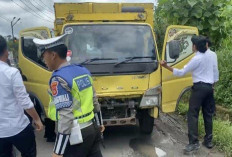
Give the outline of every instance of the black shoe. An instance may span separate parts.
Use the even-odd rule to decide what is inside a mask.
[[[196,144],[189,144],[185,147],[184,152],[186,153],[190,153],[195,151],[199,149],[200,148],[200,144],[198,143],[194,143]]]
[[[52,138],[47,138],[46,142],[55,142],[56,138],[57,137],[50,137]]]
[[[207,141],[203,141],[202,144],[203,145],[207,148],[209,149],[213,148],[214,145],[213,145],[212,141],[206,142]]]

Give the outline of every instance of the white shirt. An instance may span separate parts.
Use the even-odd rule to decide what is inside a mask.
[[[26,128],[27,127],[29,123],[29,119],[27,117],[24,113],[24,109],[29,109],[33,107],[35,107],[34,106],[29,97],[24,86],[22,78],[18,69],[11,67],[6,63],[2,61],[0,61],[0,138],[9,137],[16,135]]]
[[[189,72],[193,73],[192,74],[193,83],[201,82],[213,84],[219,80],[219,75],[218,68],[217,57],[216,53],[209,49],[204,53],[196,52],[195,56],[185,65],[183,69],[180,70],[175,68],[173,70],[173,75],[178,76],[182,76]]]

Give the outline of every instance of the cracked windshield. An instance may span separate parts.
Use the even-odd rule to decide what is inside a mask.
[[[95,59],[99,62],[105,62],[109,63],[116,62],[121,59],[125,59],[131,57],[155,57],[155,50],[154,41],[150,27],[145,25],[79,25],[77,26],[68,26],[64,29],[65,33],[69,34],[66,40],[69,50],[71,50],[72,54],[71,58],[71,62],[76,63],[81,63],[87,60]]]

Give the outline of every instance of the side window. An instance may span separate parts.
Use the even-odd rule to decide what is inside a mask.
[[[193,34],[188,33],[189,31],[190,30],[180,29],[175,29],[173,28],[169,30],[167,43],[166,46],[166,61],[171,63],[168,63],[169,66],[171,66],[181,61],[189,56],[193,54],[192,49],[192,44],[191,39],[193,35]],[[170,58],[169,53],[169,45],[168,45],[170,41],[175,40],[176,40],[180,41],[180,49],[181,49],[179,57],[175,62],[175,60]]]
[[[38,64],[43,67],[46,68],[46,66],[42,61],[39,57],[38,59],[37,52],[38,51],[36,46],[33,41],[34,37],[22,37],[22,51],[25,57],[29,59],[35,63]]]

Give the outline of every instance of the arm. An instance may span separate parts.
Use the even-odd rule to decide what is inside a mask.
[[[36,130],[41,131],[43,129],[43,125],[34,107],[34,105],[31,101],[23,83],[23,81],[19,71],[17,70],[15,74],[14,74],[12,78],[13,91],[18,103],[33,119],[35,123],[37,128]]]
[[[214,84],[219,80],[219,76],[218,65],[217,57],[216,53],[214,53],[215,55],[215,59],[213,67],[214,79]]]
[[[63,155],[70,136],[73,120],[74,119],[72,110],[73,110],[73,104],[72,96],[69,89],[67,82],[63,79],[59,77],[54,77],[52,79],[50,87],[51,87],[54,104],[56,105],[57,113],[59,117],[58,124],[58,131],[57,138],[55,143],[53,157],[63,156],[61,155]]]
[[[99,112],[101,110],[99,102],[97,97],[96,92],[93,86],[93,97],[94,111],[95,113]]]
[[[17,71],[12,78],[13,91],[19,105],[24,109],[29,109],[34,107],[34,105],[30,99],[28,93],[27,93],[24,85],[23,82],[22,78],[18,70]]]
[[[176,76],[184,76],[186,73],[191,72],[198,66],[199,59],[198,59],[195,57],[194,57],[183,67],[185,68],[178,70],[180,69],[173,68],[169,66],[168,66],[166,61],[160,61],[161,66],[162,66],[172,72],[173,72],[173,75]]]
[[[95,112],[95,117],[94,117],[97,123],[97,124],[100,128],[100,132],[103,133],[105,129],[103,122],[102,115],[101,111],[100,111],[96,113]]]
[[[173,72],[173,68],[169,66],[168,66],[166,61],[162,60],[161,62],[160,60],[160,65],[172,72]]]
[[[100,128],[100,131],[103,132],[104,132],[105,128],[103,124],[103,122],[101,110],[100,104],[97,97],[95,89],[93,87],[93,99],[94,107],[95,119],[97,123],[97,124]]]
[[[43,125],[34,107],[32,108],[24,110],[33,118],[33,119],[36,126],[36,130],[39,131],[41,131],[43,129]]]

